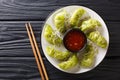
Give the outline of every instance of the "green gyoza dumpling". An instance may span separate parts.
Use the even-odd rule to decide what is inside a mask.
[[[81,26],[80,27],[81,30],[84,31],[85,31],[96,28],[96,27],[100,27],[101,26],[100,22],[95,19],[91,19],[91,18],[87,20],[82,22]]]
[[[89,38],[87,39],[89,39],[95,43],[99,46],[103,48],[106,48],[107,46],[107,42],[105,38],[99,33],[101,32],[96,31],[92,31],[94,32],[89,33],[87,37]]]
[[[64,10],[63,10],[58,13],[54,15],[54,23],[56,28],[62,33],[64,33],[66,30],[65,23],[66,25],[67,12]]]
[[[70,55],[70,52],[68,51],[63,52],[58,50],[55,50],[55,48],[50,46],[49,45],[46,49],[47,52],[49,56],[50,56],[58,60],[63,60],[67,59]]]
[[[62,39],[61,38],[56,35],[58,34],[55,34],[55,33],[51,27],[50,25],[46,24],[45,27],[44,36],[47,41],[52,44],[56,45],[60,45],[62,43]]]
[[[80,65],[83,67],[88,68],[93,66],[94,64],[95,58],[96,52],[97,54],[97,49],[93,48],[93,46],[91,45],[87,45],[85,53],[83,53],[82,59],[80,61]]]
[[[73,55],[66,61],[59,63],[58,66],[62,69],[66,70],[74,67],[78,64],[78,59],[76,55],[75,54]]]
[[[80,20],[80,19],[83,15],[85,12],[86,11],[82,8],[79,8],[75,10],[75,13],[74,11],[70,19],[70,24],[72,27],[77,26],[78,26],[78,24]]]

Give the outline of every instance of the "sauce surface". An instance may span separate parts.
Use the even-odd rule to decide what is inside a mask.
[[[86,39],[85,41],[85,35],[81,32],[78,30],[72,30],[66,34],[64,38],[64,44],[67,49],[73,52],[77,52],[78,51],[84,47]]]

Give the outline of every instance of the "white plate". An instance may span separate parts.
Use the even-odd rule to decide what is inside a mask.
[[[82,68],[78,66],[75,66],[77,67],[70,69],[72,70],[63,70],[58,67],[58,64],[59,62],[49,56],[46,52],[46,48],[48,45],[51,46],[53,46],[49,44],[45,39],[43,35],[45,27],[43,25],[43,28],[41,36],[41,42],[43,51],[46,57],[50,63],[58,69],[65,72],[70,73],[74,73],[74,74],[86,72],[96,67],[104,58],[106,54],[108,47],[108,45],[106,49],[98,48],[99,51],[96,57],[96,59],[94,67],[90,68]],[[52,13],[47,19],[45,23],[46,25],[46,23],[51,25],[52,28],[55,29],[55,27],[53,23],[53,15],[58,12],[62,9],[64,9],[68,12],[69,12],[70,15],[72,11],[73,12],[75,11],[73,10],[77,10],[75,9],[82,7],[86,12],[87,10],[87,12],[91,17],[92,18],[97,19],[102,25],[102,30],[100,31],[107,41],[107,42],[109,46],[109,35],[107,27],[105,23],[101,17],[94,11],[86,7],[81,6],[77,6],[73,5],[74,6],[69,6],[61,8]],[[62,50],[63,49],[64,51],[64,47],[59,49]]]

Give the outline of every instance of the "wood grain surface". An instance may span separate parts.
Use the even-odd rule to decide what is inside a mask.
[[[120,14],[119,16],[120,12],[120,1],[118,0],[96,0],[98,1],[94,0],[0,0],[0,20],[45,20],[48,15],[55,10],[59,8],[64,6],[75,5],[80,5],[88,7],[92,9],[102,16],[105,20],[120,20]]]
[[[47,69],[50,80],[120,80],[120,0],[0,0],[0,80],[41,80],[34,57],[29,40],[26,30],[25,25],[26,22],[30,22],[33,26],[39,47],[41,51],[44,62]],[[70,5],[80,5],[88,7],[94,10],[95,11],[104,19],[110,34],[110,43],[108,51],[106,56],[104,60],[94,69],[88,72],[81,74],[70,74],[62,72],[58,70],[49,63],[49,62],[44,55],[42,51],[40,38],[43,25],[46,19],[49,15],[52,12],[61,7],[68,6]]]

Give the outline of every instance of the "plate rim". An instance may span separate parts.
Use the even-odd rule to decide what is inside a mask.
[[[109,48],[110,43],[110,39],[109,32],[108,28],[104,20],[103,19],[97,12],[90,8],[84,6],[78,5],[71,5],[67,6],[64,6],[56,9],[49,14],[44,22],[42,26],[41,33],[41,44],[42,48],[41,46],[44,56],[45,54],[46,59],[48,60],[51,65],[52,63],[52,66],[53,66],[57,69],[63,72],[71,74],[79,74],[87,72],[92,70],[98,66],[99,64],[100,66],[100,63],[104,60]],[[84,9],[84,8],[89,10],[96,14],[103,22],[105,26],[103,27],[105,27],[107,31],[107,36],[108,34],[107,38],[108,36],[107,47],[104,49],[106,49],[105,52],[105,54],[101,60],[97,65],[93,67],[88,69],[87,71],[81,72],[71,72],[64,70],[63,70],[58,67],[54,65],[56,64],[54,64],[48,59],[48,55],[50,57],[47,53],[46,54],[43,48],[43,45],[42,40],[43,32],[45,25],[47,21],[50,17],[51,16],[55,14],[55,12],[60,11],[58,10],[63,9],[67,7],[80,7]],[[46,55],[47,55],[47,56],[46,57]]]

